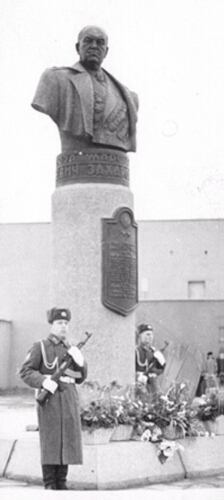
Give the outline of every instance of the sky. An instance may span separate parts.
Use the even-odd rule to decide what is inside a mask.
[[[223,101],[224,79],[224,0],[0,0],[0,47],[2,64],[0,86],[1,112],[0,129],[0,222],[43,222],[51,220],[51,197],[55,188],[56,157],[61,151],[58,130],[49,117],[34,110],[30,106],[41,74],[48,67],[74,64],[79,59],[75,47],[78,32],[86,25],[93,24],[103,27],[109,35],[109,52],[102,65],[128,88],[138,93],[140,103],[137,133],[137,153],[129,153],[131,182],[130,187],[134,195],[134,212],[136,220],[224,218],[224,116]]]

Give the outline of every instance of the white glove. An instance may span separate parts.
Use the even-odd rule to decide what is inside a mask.
[[[49,377],[48,377],[46,378],[45,378],[42,384],[42,387],[53,394],[54,394],[58,386],[58,384]]]
[[[141,373],[138,375],[138,382],[145,384],[146,384],[147,380],[147,376]]]
[[[76,363],[81,367],[84,365],[84,359],[82,354],[80,350],[75,346],[71,346],[68,350],[68,352]]]
[[[160,351],[155,351],[154,354],[154,356],[161,365],[162,366],[164,366],[166,362],[166,361],[163,355]]]

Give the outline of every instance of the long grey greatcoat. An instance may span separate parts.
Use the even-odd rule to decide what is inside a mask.
[[[74,362],[71,368],[76,372],[76,384],[61,382],[54,395],[51,395],[49,400],[42,408],[37,402],[37,411],[39,428],[41,455],[41,464],[82,464],[82,452],[81,429],[79,400],[76,385],[84,381],[87,375],[87,365],[85,361],[84,366],[80,367]],[[31,387],[36,388],[40,391],[45,375],[52,375],[56,369],[56,366],[50,369],[49,365],[53,363],[58,357],[59,366],[67,352],[67,347],[59,338],[52,334],[50,334],[47,339],[43,340],[44,348],[46,355],[46,360],[43,359],[41,345],[41,341],[36,341],[28,353],[20,371],[21,378],[25,383]]]

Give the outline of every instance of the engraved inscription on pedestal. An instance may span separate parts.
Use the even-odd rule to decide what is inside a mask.
[[[112,310],[125,316],[134,310],[138,302],[138,273],[137,250],[137,225],[134,219],[134,215],[131,209],[123,206],[116,211],[113,218],[109,219],[102,219],[102,301],[105,306]]]
[[[80,183],[105,183],[120,184],[129,187],[129,161],[125,152],[99,148],[100,149],[81,151],[73,151],[60,154],[57,158],[57,163],[56,186],[58,187],[69,184]]]

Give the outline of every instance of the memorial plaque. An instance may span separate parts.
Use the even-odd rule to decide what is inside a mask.
[[[102,301],[105,306],[110,309],[125,316],[132,312],[135,308],[138,302],[138,270],[137,247],[137,225],[134,219],[134,215],[131,209],[126,207],[121,207],[114,213],[114,218],[102,220],[103,229],[102,240]]]

